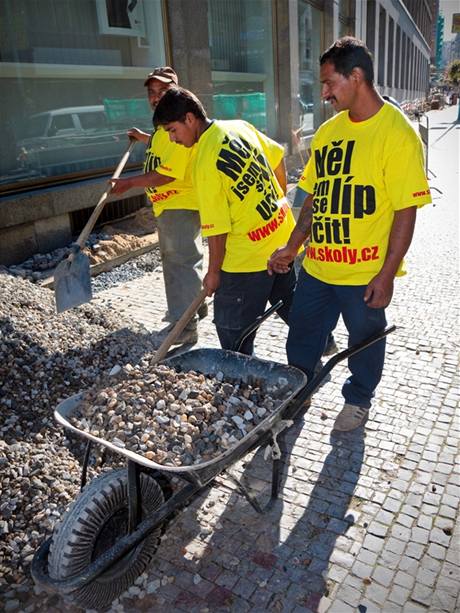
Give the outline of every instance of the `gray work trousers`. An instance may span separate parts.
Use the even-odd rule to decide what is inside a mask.
[[[202,241],[200,233],[201,228],[199,215],[198,211],[182,210],[164,210],[157,219],[160,252],[162,260],[163,273],[168,310],[168,320],[174,322],[178,320],[202,289],[202,283],[200,273],[202,269]]]

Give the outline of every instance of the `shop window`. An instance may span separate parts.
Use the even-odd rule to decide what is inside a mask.
[[[339,0],[339,38],[348,35],[354,36],[355,3],[350,0]]]
[[[399,25],[396,25],[396,40],[395,63],[395,88],[401,88],[401,30]]]
[[[389,87],[393,87],[393,73],[394,51],[394,21],[390,16],[389,21],[388,46],[388,61],[387,80],[387,84]]]
[[[386,34],[386,11],[380,6],[379,17],[379,40],[378,47],[379,51],[378,58],[378,82],[380,85],[384,85],[384,79],[386,60],[385,62]]]
[[[272,135],[276,132],[276,109],[274,91],[273,46],[271,2],[264,0],[213,0],[208,3],[208,21],[213,89],[213,116],[220,119],[231,119],[240,118],[246,120],[262,131]]]
[[[321,88],[319,78],[319,58],[322,52],[321,44],[322,18],[321,12],[304,0],[298,1],[299,53],[299,91],[300,121],[301,133],[306,134],[313,131],[322,123],[321,109]]]
[[[375,53],[375,44],[376,22],[376,4],[375,0],[368,0],[366,4],[367,15],[366,18],[366,44],[370,52],[373,54]]]
[[[112,171],[127,146],[126,130],[135,125],[150,132],[152,112],[147,103],[143,81],[152,66],[165,64],[161,0],[67,0],[1,0],[0,5],[0,110],[3,120],[0,126],[0,191],[12,191],[17,187],[45,183]],[[143,146],[137,144],[129,162],[140,164],[144,156]]]

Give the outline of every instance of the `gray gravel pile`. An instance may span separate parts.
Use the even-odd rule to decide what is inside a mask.
[[[72,249],[69,245],[44,254],[41,253],[35,254],[20,264],[12,265],[5,268],[8,273],[14,276],[29,280],[35,282],[48,278],[52,273],[54,269],[61,261],[65,259],[71,254]],[[109,240],[110,236],[104,232],[95,232],[90,235],[85,245],[92,250],[97,250],[99,242],[105,240]]]
[[[143,276],[144,274],[152,272],[160,265],[161,261],[160,251],[158,245],[152,251],[143,255],[133,259],[107,273],[102,273],[97,276],[92,278],[92,289],[94,294],[126,282]]]
[[[29,570],[29,565],[36,547],[50,534],[55,522],[78,492],[80,472],[76,458],[81,458],[83,442],[75,438],[66,438],[64,430],[54,422],[53,409],[59,401],[77,392],[86,390],[106,376],[114,366],[135,363],[156,348],[142,328],[122,320],[118,315],[90,304],[56,315],[52,293],[21,279],[0,273],[0,557],[0,610],[26,610],[34,596]]]

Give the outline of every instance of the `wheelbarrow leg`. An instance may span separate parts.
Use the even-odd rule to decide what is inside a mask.
[[[128,511],[128,533],[131,534],[137,527],[140,521],[141,511],[140,488],[140,469],[138,464],[134,461],[128,460],[128,504],[129,502]]]
[[[90,454],[92,445],[92,440],[88,439],[84,455],[82,467],[82,471],[80,485],[80,490],[82,490],[86,484],[87,480],[87,472]]]
[[[278,499],[280,490],[282,469],[287,455],[284,432],[277,435],[277,443],[279,450],[279,452],[276,457],[273,458],[272,473],[271,505]]]

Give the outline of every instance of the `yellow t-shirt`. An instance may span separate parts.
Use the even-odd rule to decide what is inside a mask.
[[[145,192],[152,205],[155,216],[159,217],[164,210],[176,209],[199,210],[195,192],[192,186],[191,163],[195,154],[195,147],[188,149],[170,141],[168,133],[160,126],[151,136],[146,152],[144,167],[144,172],[156,171],[161,174],[174,179],[174,181],[156,188],[146,188]]]
[[[385,259],[395,211],[414,206],[419,207],[431,202],[430,190],[425,173],[423,147],[419,137],[406,117],[392,104],[386,102],[377,114],[365,121],[352,123],[346,110],[326,122],[318,129],[312,141],[312,153],[298,186],[313,196],[313,215],[310,240],[303,266],[308,273],[326,283],[341,285],[366,285],[381,269]],[[396,276],[405,274],[402,262]]]
[[[227,272],[254,272],[266,269],[268,257],[280,246],[286,243],[295,224],[291,210],[273,171],[282,161],[284,151],[282,146],[258,131],[252,125],[240,120],[215,121],[201,136],[197,144],[197,152],[193,169],[193,181],[198,198],[203,237],[227,234],[226,251],[222,269]]]

